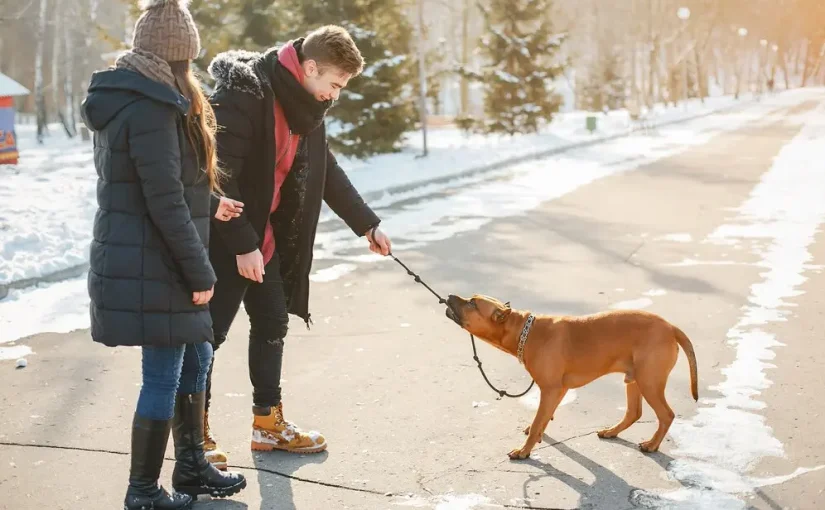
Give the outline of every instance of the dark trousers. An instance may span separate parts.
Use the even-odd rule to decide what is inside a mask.
[[[277,252],[265,267],[263,284],[245,278],[238,273],[235,257],[227,253],[211,257],[218,278],[210,305],[214,336],[213,344],[216,355],[222,343],[226,340],[228,331],[243,301],[250,323],[248,353],[249,375],[253,388],[253,405],[257,407],[277,406],[281,401],[281,377],[284,342],[288,329],[288,316]],[[206,390],[206,408],[208,412],[211,397],[212,372],[213,362],[207,377]]]

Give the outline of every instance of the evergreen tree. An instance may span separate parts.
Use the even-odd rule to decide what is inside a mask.
[[[615,46],[605,51],[602,66],[602,71],[601,76],[603,100],[603,107],[608,110],[616,110],[624,107],[626,98],[626,85],[623,70],[623,61],[620,47]]]
[[[310,30],[326,24],[337,24],[347,29],[364,57],[365,69],[360,76],[353,78],[329,113],[328,129],[330,144],[339,153],[362,158],[381,153],[396,152],[403,134],[413,128],[416,117],[414,88],[417,78],[414,58],[409,57],[412,35],[412,29],[399,0],[300,0],[300,9],[304,22],[300,29],[292,31],[291,37],[301,37]]]
[[[263,51],[278,44],[288,30],[293,30],[301,22],[294,9],[288,7],[282,2],[273,2],[269,0],[193,0],[190,10],[202,34],[201,41],[204,51],[203,56],[195,62],[199,68],[205,69],[217,53],[233,49],[243,49],[253,51]]]
[[[557,55],[564,37],[553,35],[550,17],[551,0],[491,0],[488,7],[480,6],[485,20],[486,31],[481,40],[481,51],[489,63],[474,77],[482,81],[485,91],[484,103],[486,116],[480,127],[487,133],[500,132],[512,134],[538,131],[541,122],[550,122],[560,105],[560,96],[554,92],[552,80],[563,72],[564,64],[559,61]]]
[[[609,48],[602,44],[598,54],[594,55],[588,67],[590,72],[584,79],[579,91],[579,98],[578,102],[584,109],[594,112],[605,112],[625,107],[626,93],[626,85],[623,73],[623,64],[621,48],[617,46]]]

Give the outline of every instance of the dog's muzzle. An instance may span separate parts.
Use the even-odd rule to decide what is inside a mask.
[[[449,298],[447,301],[447,305],[445,315],[459,326],[463,326],[460,318],[453,308],[453,303],[454,305],[455,300],[453,296],[449,296]]]

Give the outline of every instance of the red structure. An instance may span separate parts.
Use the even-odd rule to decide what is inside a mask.
[[[15,111],[13,97],[27,95],[30,93],[27,89],[4,74],[0,73],[0,164],[17,164],[19,156],[16,139],[15,122]]]

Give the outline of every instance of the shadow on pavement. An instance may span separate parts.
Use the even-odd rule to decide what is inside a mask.
[[[329,455],[327,451],[315,454],[299,455],[278,451],[265,453],[257,453],[253,455],[255,466],[258,471],[257,475],[260,488],[261,500],[260,510],[296,510],[292,486],[294,473],[304,465],[324,463]]]
[[[551,477],[562,482],[580,494],[579,508],[600,508],[622,510],[643,507],[636,496],[644,490],[629,484],[622,478],[606,467],[581,454],[564,443],[544,434],[543,443],[551,446],[590,472],[596,479],[591,483],[587,483],[577,477],[555,468],[550,462],[531,458],[521,461],[512,461],[514,465],[523,463],[540,469],[543,473],[530,475],[523,483],[523,498],[529,501],[530,495],[537,493],[531,486],[547,477]],[[651,459],[665,471],[673,458],[660,452],[645,455],[645,459]],[[640,451],[638,445],[620,438],[605,440],[628,448],[636,452]]]

